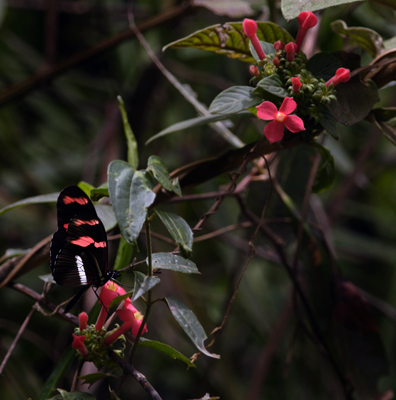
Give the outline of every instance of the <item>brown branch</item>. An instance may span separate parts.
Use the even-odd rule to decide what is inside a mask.
[[[128,362],[125,361],[115,353],[111,350],[109,350],[109,357],[121,367],[125,374],[131,375],[143,388],[150,396],[154,400],[162,400],[160,396],[144,375],[131,366]]]
[[[58,76],[68,70],[106,51],[115,47],[125,41],[135,37],[135,32],[131,30],[127,30],[115,36],[105,40],[97,45],[86,50],[80,52],[62,62],[41,70],[25,80],[6,88],[0,95],[0,106],[17,99],[25,95],[39,86]],[[182,15],[192,8],[188,1],[177,6],[173,7],[142,23],[138,26],[139,31],[143,32],[166,22],[169,22]]]
[[[263,232],[272,243],[278,253],[283,264],[292,282],[304,308],[314,337],[315,338],[319,349],[326,357],[337,376],[344,390],[346,399],[351,400],[352,398],[352,388],[349,382],[342,372],[328,345],[309,302],[301,286],[293,267],[289,262],[286,254],[282,240],[267,226],[263,223],[261,223],[258,217],[249,210],[244,199],[240,196],[237,196],[242,209],[247,218],[256,223],[259,223]]]
[[[219,229],[208,234],[199,236],[194,238],[194,242],[197,242],[207,240],[216,237],[234,230],[250,227],[254,225],[251,221],[246,221],[238,224],[235,224]]]
[[[44,307],[53,312],[56,317],[61,319],[72,323],[77,326],[79,322],[78,318],[72,314],[68,313],[64,314],[64,310],[58,306],[50,302],[48,302],[44,296],[25,286],[21,284],[12,282],[8,284],[8,287],[12,288],[17,291],[24,294],[29,297],[33,299],[40,305]],[[47,315],[46,314],[42,312],[43,315]]]
[[[21,336],[25,330],[33,315],[36,310],[34,306],[32,308],[28,315],[25,319],[23,323],[18,331],[16,336],[15,337],[2,362],[0,366],[0,375],[2,375],[5,367],[9,359],[19,340]]]
[[[52,235],[50,235],[35,245],[26,255],[14,258],[8,260],[0,266],[0,289],[6,285],[13,279],[21,275],[21,271],[27,272],[42,264],[48,260],[49,256],[49,252],[50,242]]]

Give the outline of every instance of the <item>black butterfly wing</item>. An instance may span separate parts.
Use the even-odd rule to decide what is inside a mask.
[[[96,214],[93,204],[85,193],[78,186],[69,186],[62,190],[57,201],[57,211],[58,229],[54,234],[52,238],[50,252],[50,257],[51,269],[55,263],[55,260],[59,252],[66,244],[67,232],[68,225],[72,218],[79,213],[84,213],[84,212],[92,214],[92,210]]]
[[[77,187],[68,187],[62,191],[58,199],[58,229],[53,236],[51,247],[51,267],[53,278],[61,286],[102,286],[107,280],[107,268],[108,256],[106,232],[102,223],[97,216],[94,206],[84,192]]]

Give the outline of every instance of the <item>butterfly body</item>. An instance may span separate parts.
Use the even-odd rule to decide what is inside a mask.
[[[70,186],[61,191],[57,203],[58,229],[52,237],[50,251],[50,264],[53,277],[56,283],[62,286],[76,287],[82,286],[87,288],[91,286],[98,288],[103,285],[109,280],[120,275],[117,271],[108,271],[108,255],[107,236],[103,224],[98,217],[95,208],[87,195],[78,186]],[[82,290],[80,296],[83,294],[84,290]]]

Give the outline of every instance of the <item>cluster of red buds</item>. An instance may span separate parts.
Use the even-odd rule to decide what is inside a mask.
[[[295,110],[303,117],[314,118],[317,123],[324,106],[336,98],[334,87],[342,82],[347,82],[350,78],[350,70],[343,68],[339,68],[333,77],[326,82],[322,79],[317,78],[307,70],[305,65],[307,60],[305,54],[300,50],[308,30],[314,27],[317,23],[317,17],[311,12],[301,12],[298,17],[299,28],[295,42],[284,43],[280,41],[274,42],[274,54],[265,54],[257,34],[258,25],[254,20],[248,19],[243,20],[243,31],[250,40],[258,59],[256,65],[251,65],[249,71],[253,77],[252,81],[257,82],[271,75],[277,74],[282,82],[289,95],[278,111],[277,107],[267,100],[257,107],[259,118],[272,121],[266,126],[264,134],[271,143],[283,139],[283,125],[291,132],[298,132],[305,129],[303,121],[300,117],[287,114]],[[286,114],[284,109],[289,110]]]
[[[111,331],[107,332],[104,326],[107,317],[110,304],[117,297],[126,294],[125,290],[112,281],[108,281],[103,287],[99,296],[99,301],[102,306],[99,316],[95,325],[88,325],[88,317],[85,312],[79,313],[79,327],[74,330],[72,347],[76,349],[80,355],[84,360],[94,362],[99,370],[105,366],[111,369],[117,366],[108,356],[108,348],[110,348],[122,358],[125,345],[125,339],[124,335],[129,329],[136,338],[139,331],[143,334],[147,332],[146,324],[141,330],[143,319],[142,315],[132,304],[130,298],[126,298],[123,302],[123,306],[115,311],[123,323],[118,325]]]

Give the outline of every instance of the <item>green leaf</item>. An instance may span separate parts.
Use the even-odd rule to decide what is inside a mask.
[[[117,222],[116,217],[111,206],[110,205],[102,204],[94,204],[94,206],[99,218],[102,222],[105,228],[106,232],[110,231],[110,230],[114,229],[117,224]]]
[[[261,47],[266,55],[269,54],[274,54],[275,52],[275,50],[273,45],[274,44],[263,41],[259,41]],[[261,60],[253,46],[250,40],[249,43],[249,48],[252,55],[256,61],[261,61]]]
[[[123,301],[127,298],[133,295],[133,290],[122,295],[115,297],[110,303],[108,308],[110,309],[117,306]]]
[[[339,138],[336,121],[330,111],[326,106],[322,112],[322,116],[318,119],[320,123],[326,131],[328,133],[335,139],[338,140]]]
[[[93,384],[104,378],[114,376],[111,374],[98,372],[96,373],[89,374],[82,376],[77,377],[83,381],[83,384],[87,384],[90,386],[89,387]]]
[[[69,349],[64,352],[61,358],[53,370],[51,374],[45,383],[41,392],[38,400],[43,400],[48,399],[51,394],[55,392],[56,388],[59,384],[64,378],[66,372],[69,368],[75,358],[75,350],[70,347]]]
[[[369,113],[375,103],[379,100],[378,95],[378,91],[375,84],[371,81],[365,82],[366,83],[361,82],[356,78],[345,83],[341,83],[336,86],[337,96],[337,101],[332,101],[328,106],[336,121],[346,125],[352,125],[364,119]]]
[[[315,143],[315,147],[317,148],[320,153],[321,157],[321,162],[317,171],[314,183],[312,188],[312,192],[317,193],[322,192],[326,190],[330,187],[334,180],[335,176],[335,170],[334,159],[329,150],[317,143]]]
[[[199,274],[198,268],[197,268],[195,263],[180,256],[170,253],[153,253],[152,258],[153,268],[159,269],[163,269],[172,270],[178,272],[186,273],[190,274],[192,273]]]
[[[353,27],[349,28],[345,22],[341,20],[338,20],[331,23],[330,25],[333,31],[343,38],[348,38],[362,48],[369,52],[371,56],[375,57],[381,53],[385,48],[382,37],[376,32],[368,28],[358,27]]]
[[[327,53],[317,53],[308,60],[306,64],[306,68],[317,78],[322,78],[326,81],[333,77],[335,73],[338,68],[342,67],[342,64],[340,60],[331,54]]]
[[[48,274],[44,275],[39,275],[38,278],[44,282],[46,283],[50,282],[56,284],[55,280],[54,279],[52,274]]]
[[[0,209],[0,215],[8,211],[24,206],[33,204],[50,203],[56,202],[59,195],[59,193],[53,193],[51,194],[41,195],[28,198],[18,201]]]
[[[143,225],[147,216],[147,209],[153,202],[155,198],[155,194],[152,190],[154,185],[151,174],[146,171],[137,171],[124,161],[116,160],[110,163],[108,169],[108,178],[110,198],[116,218],[122,234],[128,243],[133,244],[139,235]]]
[[[281,0],[281,10],[284,17],[287,21],[298,17],[299,13],[303,11],[316,11],[330,7],[344,4],[355,3],[365,0],[304,0],[300,1],[292,0]]]
[[[241,111],[246,110],[259,104],[263,101],[260,97],[252,95],[254,88],[247,86],[234,86],[225,90],[215,97],[211,104],[209,108],[209,112],[213,114],[230,114],[237,113]]]
[[[170,346],[166,344],[157,341],[149,340],[144,338],[140,338],[139,345],[140,346],[142,346],[152,348],[162,352],[163,353],[167,355],[173,359],[177,359],[185,363],[189,367],[194,367],[195,369],[195,364],[194,364],[185,356]]]
[[[220,0],[194,0],[194,6],[199,6],[204,7],[210,10],[217,15],[225,15],[229,17],[234,18],[245,17],[253,14],[253,11],[251,7],[246,1],[242,0],[226,0],[228,1]]]
[[[229,119],[235,117],[244,117],[251,116],[253,114],[246,112],[235,114],[236,113],[215,115],[202,116],[180,122],[176,123],[165,129],[161,131],[157,134],[153,136],[145,143],[146,145],[155,140],[168,134],[190,128],[205,125],[210,123]]]
[[[137,142],[129,123],[123,100],[121,96],[117,96],[118,104],[119,102],[119,107],[121,112],[124,129],[125,136],[126,136],[128,152],[127,158],[128,162],[133,168],[137,169],[139,163]]]
[[[220,356],[209,352],[205,349],[204,341],[208,338],[207,337],[206,333],[193,312],[183,303],[179,300],[172,297],[166,298],[166,300],[169,308],[173,316],[198,349],[204,354],[210,357],[216,358],[220,358]]]
[[[153,173],[156,180],[168,191],[173,192],[180,196],[182,196],[180,186],[177,179],[174,185],[173,181],[172,181],[167,169],[160,158],[161,157],[155,156],[151,156],[148,161],[148,165],[147,170]]]
[[[391,120],[396,119],[396,107],[384,107],[380,108],[373,108],[372,113],[378,121],[386,122]]]
[[[131,298],[132,302],[135,301],[145,293],[151,289],[160,282],[160,281],[159,277],[155,276],[147,276],[139,271],[135,271],[134,274],[135,277],[133,293],[134,292],[132,299]]]
[[[130,264],[132,257],[134,252],[135,246],[128,243],[122,235],[121,237],[119,243],[116,257],[113,268],[114,270],[118,270]]]
[[[188,258],[192,252],[193,238],[193,234],[191,229],[184,219],[177,215],[172,213],[156,210],[155,210],[157,214],[179,247],[180,251],[184,257]]]
[[[256,87],[252,92],[254,94],[265,98],[266,94],[269,93],[277,97],[285,98],[289,95],[284,87],[281,80],[277,74],[274,74],[266,77],[259,81]],[[261,98],[261,103],[263,100]]]
[[[249,40],[243,32],[242,23],[236,22],[221,24],[208,27],[202,30],[196,32],[184,38],[169,44],[163,48],[164,51],[169,48],[177,49],[184,48],[194,48],[216,53],[235,59],[253,64],[255,60],[251,54],[249,48]],[[278,40],[287,43],[293,40],[292,36],[285,30],[274,23],[268,22],[257,22],[258,28],[257,35],[260,40],[270,43],[274,43]]]
[[[94,188],[93,188],[89,191],[88,192],[90,197],[92,201],[98,201],[104,197],[109,197],[109,193],[107,185],[107,181],[106,183],[106,187]]]

